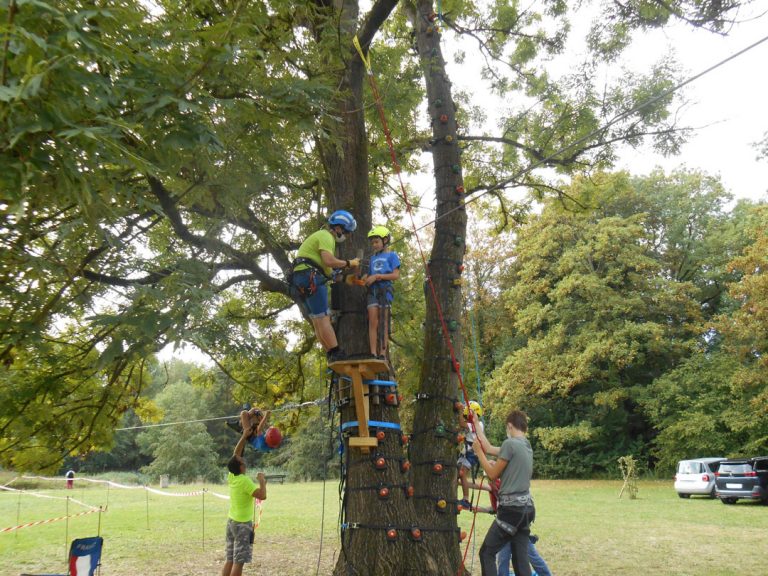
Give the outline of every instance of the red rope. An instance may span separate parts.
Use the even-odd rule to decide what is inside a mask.
[[[473,510],[473,518],[470,530],[468,534],[466,547],[462,559],[460,569],[456,576],[461,576],[465,569],[465,561],[473,535],[477,513],[477,504],[479,503],[480,495],[485,477],[485,475],[481,480],[479,487],[476,491],[477,501],[474,501],[474,496],[471,503]]]
[[[368,76],[373,96],[389,149],[391,160],[407,210],[422,262],[425,271],[425,275],[440,322],[442,335],[449,351],[454,371],[457,375],[459,384],[467,407],[469,406],[469,396],[462,379],[459,363],[449,335],[448,327],[431,276],[429,266],[418,233],[418,229],[415,222],[412,209],[405,186],[402,179],[401,168],[397,160],[394,146],[386,118],[380,94],[373,74],[361,51],[361,57],[368,68]],[[465,570],[465,560],[474,529],[477,512],[474,505],[475,510],[466,548],[461,563],[458,574],[460,576]],[[474,428],[472,413],[468,412],[470,425]]]
[[[418,233],[418,229],[415,222],[412,209],[401,174],[401,169],[397,159],[393,142],[384,111],[382,100],[373,74],[369,67],[368,72],[369,81],[387,142],[393,167],[397,176],[400,188],[406,207],[417,243],[420,255],[432,296],[440,322],[443,337],[450,354],[452,365],[458,377],[458,381],[466,404],[468,407],[469,397],[462,378],[459,363],[449,335],[448,327],[431,276],[428,263]],[[470,413],[469,420],[472,424],[472,417]]]

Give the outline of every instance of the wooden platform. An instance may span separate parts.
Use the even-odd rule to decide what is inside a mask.
[[[369,386],[363,383],[363,379],[368,380],[374,379],[378,373],[388,372],[388,365],[384,360],[373,358],[365,358],[363,359],[352,359],[342,360],[330,363],[328,367],[337,373],[351,378],[353,394],[358,425],[358,437],[350,437],[348,446],[358,448],[364,453],[369,453],[371,448],[375,448],[378,444],[378,439],[369,436],[368,424],[370,411],[368,394]]]
[[[338,373],[345,375],[352,376],[352,371],[357,370],[364,379],[374,379],[377,373],[388,372],[389,368],[385,360],[374,358],[364,358],[362,359],[350,359],[342,360],[330,363],[328,367]]]

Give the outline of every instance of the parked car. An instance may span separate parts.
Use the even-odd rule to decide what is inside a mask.
[[[768,456],[762,456],[753,458],[731,459],[722,462],[716,475],[716,489],[717,495],[724,504],[733,504],[739,499],[761,500],[764,504],[768,504]]]
[[[675,490],[680,498],[688,498],[692,495],[704,495],[714,499],[716,494],[715,485],[715,475],[721,462],[726,459],[723,457],[708,457],[685,460],[678,462],[674,485]]]

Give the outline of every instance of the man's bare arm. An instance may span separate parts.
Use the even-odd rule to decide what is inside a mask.
[[[234,456],[242,457],[243,452],[245,445],[247,441],[249,431],[244,430],[234,450],[233,455]]]

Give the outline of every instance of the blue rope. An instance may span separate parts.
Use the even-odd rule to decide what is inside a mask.
[[[389,422],[375,421],[368,421],[368,426],[371,428],[388,428],[397,430],[401,430],[400,424],[396,423]],[[343,431],[349,428],[354,427],[359,427],[358,421],[350,421],[342,424],[341,429]]]

